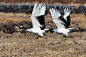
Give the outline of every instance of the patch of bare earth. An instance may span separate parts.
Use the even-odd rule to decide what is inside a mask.
[[[23,33],[17,32],[15,30],[15,32],[11,34],[9,33],[10,34],[5,33],[2,31],[0,31],[0,57],[10,57],[8,56],[13,57],[11,56],[16,57],[86,57],[86,31],[81,32],[81,31],[76,32],[76,31],[69,33],[69,34],[73,35],[76,42],[78,42],[78,44],[76,44],[74,43],[72,38],[68,37],[66,41],[61,42],[60,44],[53,45],[49,44],[51,43],[49,42],[57,43],[65,39],[66,38],[62,37],[64,35],[58,34],[54,32],[51,33],[50,31],[45,33],[47,38],[48,38],[50,42],[47,41],[45,38],[41,37],[37,39],[35,38],[39,35],[32,34],[34,33],[27,32]],[[73,27],[74,29],[79,30],[79,28],[86,29],[86,16],[83,14],[71,14],[71,23],[70,27]],[[4,16],[0,17],[0,24],[8,24],[10,22],[16,23],[25,21],[29,23],[30,22],[31,22],[30,18],[30,14],[29,16],[25,16],[21,17],[20,15],[20,17],[14,16]],[[45,16],[46,28],[51,28],[50,25],[46,25],[49,24],[51,24],[55,30],[56,28],[56,27],[54,23],[52,21],[52,17],[49,15],[47,15]],[[23,25],[25,25],[24,23]]]

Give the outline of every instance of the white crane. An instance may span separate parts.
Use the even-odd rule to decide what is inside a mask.
[[[60,12],[52,8],[51,10],[50,8],[50,11],[52,18],[53,21],[57,27],[57,29],[53,30],[54,32],[63,34],[65,37],[65,41],[66,39],[66,35],[70,35],[68,33],[73,29],[75,28],[68,28],[70,24],[70,13],[71,11],[67,8],[64,9],[64,19],[61,15]],[[71,35],[75,44],[76,43],[78,42],[75,42],[74,37]],[[61,43],[60,41],[59,43]]]
[[[47,38],[48,37],[46,37],[42,34],[46,32],[44,31],[48,31],[50,29],[45,29],[45,21],[44,17],[46,9],[46,6],[42,5],[42,3],[38,5],[36,4],[35,3],[32,13],[31,18],[30,18],[32,22],[32,25],[33,27],[29,29],[27,29],[23,26],[20,26],[20,28],[23,28],[27,31],[38,34],[39,35],[41,35],[36,38],[36,39],[40,37],[40,36],[44,37],[49,41]]]

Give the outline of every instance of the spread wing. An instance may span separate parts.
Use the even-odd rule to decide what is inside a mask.
[[[66,27],[69,27],[70,23],[70,11],[71,13],[70,9],[66,8],[64,10],[64,17],[63,18],[68,22],[68,26]]]
[[[31,19],[33,27],[34,28],[46,28],[44,27],[45,25],[44,15],[45,13],[46,8],[43,4],[42,6],[42,3],[38,5],[36,3],[34,6],[33,11],[31,17]]]
[[[60,12],[52,8],[51,10],[50,8],[50,11],[52,18],[53,21],[56,25],[58,29],[65,28],[67,28],[67,21],[61,16]]]

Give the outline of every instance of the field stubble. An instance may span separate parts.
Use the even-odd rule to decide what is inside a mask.
[[[74,43],[72,38],[68,37],[67,40],[59,44],[54,45],[50,45],[50,44],[45,38],[41,37],[37,39],[35,38],[39,35],[32,34],[34,33],[26,32],[26,31],[23,33],[22,33],[18,31],[16,31],[11,34],[12,33],[6,33],[2,31],[6,28],[2,27],[4,26],[0,27],[1,31],[0,32],[0,57],[10,57],[8,56],[13,57],[11,56],[18,57],[86,57],[86,29],[85,31],[86,27],[86,16],[83,14],[71,14],[71,23],[70,27],[73,27],[75,30],[70,33],[69,34],[73,35],[76,42],[78,42],[78,44],[76,44]],[[15,16],[3,16],[1,17],[0,18],[0,24],[2,25],[6,24],[10,24],[14,23],[18,25],[19,26],[18,24],[20,23],[28,28],[31,28],[29,27],[28,27],[28,23],[32,24],[31,23],[30,16],[19,17]],[[56,43],[63,40],[64,39],[61,34],[58,34],[54,32],[46,32],[46,34],[45,32],[46,36],[49,40],[50,41],[54,43]],[[51,28],[50,25],[46,25],[49,24],[51,24],[55,30],[56,26],[55,25],[52,21],[52,19],[50,15],[46,15],[45,18],[46,28]],[[83,29],[84,29],[84,31],[80,30]],[[14,27],[13,25],[12,29]]]

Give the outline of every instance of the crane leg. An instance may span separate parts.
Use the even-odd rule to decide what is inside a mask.
[[[60,44],[62,42],[66,40],[66,36],[64,40],[57,43],[55,44]]]
[[[39,36],[35,39],[37,39],[42,36]]]
[[[74,36],[73,36],[69,34],[73,39],[74,43],[79,44],[74,40]]]

